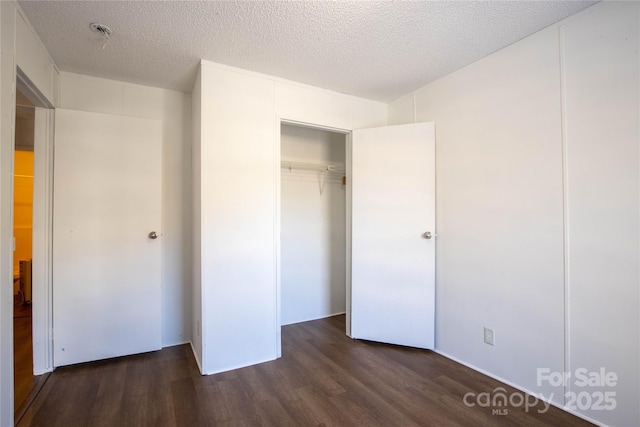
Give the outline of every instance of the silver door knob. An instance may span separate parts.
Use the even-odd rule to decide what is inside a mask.
[[[153,231],[149,233],[148,236],[151,239],[157,239],[158,235],[158,233],[154,231]]]
[[[431,239],[432,237],[432,233],[428,231],[424,233],[423,233],[422,237],[425,239]]]

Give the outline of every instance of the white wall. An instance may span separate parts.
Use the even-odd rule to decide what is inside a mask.
[[[161,119],[163,124],[162,185],[162,268],[162,346],[168,346],[191,341],[191,256],[191,170],[191,95],[178,92],[61,72],[60,97],[59,108],[156,119]]]
[[[436,121],[436,232],[436,348],[441,352],[533,391],[553,395],[562,404],[562,389],[558,387],[537,387],[536,377],[537,367],[547,367],[554,371],[564,371],[563,259],[562,154],[561,144],[560,89],[557,73],[559,53],[554,33],[538,34],[421,89],[415,93],[415,113],[417,121]],[[484,326],[495,329],[496,345],[490,346],[483,343]]]
[[[343,174],[328,174],[325,179],[319,171],[281,169],[281,321],[283,325],[321,318],[345,312],[346,251],[345,222],[345,187],[341,184]],[[285,160],[335,166],[337,170],[345,170],[345,135],[321,130],[283,124],[281,128],[281,158]],[[320,187],[324,179],[324,186],[321,194]]]
[[[198,70],[192,91],[192,157],[191,161],[192,169],[191,174],[193,202],[192,209],[192,256],[193,260],[192,271],[192,322],[191,326],[192,336],[191,342],[195,358],[202,373],[203,347],[202,332],[207,327],[201,323],[202,315],[201,241],[201,185],[200,181],[201,175],[201,125],[202,121],[201,104],[201,72]]]
[[[13,321],[12,317],[13,307],[12,227],[14,130],[16,85],[16,68],[18,64],[30,80],[42,93],[48,102],[55,105],[58,75],[56,67],[28,22],[22,15],[15,2],[11,1],[0,2],[0,41],[1,45],[0,76],[0,299],[0,388],[0,425],[13,425]],[[34,302],[34,311],[33,315],[34,327],[41,314]]]
[[[203,349],[203,373],[215,373],[276,358],[279,348],[277,269],[278,231],[277,215],[280,169],[279,118],[348,130],[386,124],[386,105],[242,70],[201,61],[201,110],[200,167],[201,257]]]
[[[573,387],[566,389],[537,382],[537,368],[574,373],[577,368],[614,370],[621,379],[616,391],[616,411],[577,411],[583,416],[614,425],[639,425],[638,408],[639,349],[638,286],[638,3],[604,3],[593,7],[399,99],[388,107],[391,123],[435,121],[437,148],[437,229],[436,351],[527,390],[551,397],[556,404],[564,405],[565,391],[582,391]],[[483,344],[483,326],[495,328],[496,346]],[[604,390],[590,387],[589,393]]]
[[[640,273],[639,223],[640,219],[640,149],[640,3],[634,2],[625,4],[610,4],[567,23],[560,28],[564,89],[563,98],[565,125],[567,219],[568,329],[568,359],[570,369],[584,368],[596,372],[602,367],[618,376],[617,386],[597,389],[616,393],[617,409],[613,411],[584,411],[591,417],[613,425],[640,425]],[[591,393],[593,388],[575,386],[570,391],[577,393]]]
[[[57,86],[58,74],[56,67],[42,43],[26,18],[22,16],[21,11],[16,14],[16,63],[45,97],[50,101],[52,105],[56,105],[57,101],[57,95],[56,90]]]
[[[0,425],[13,425],[13,407],[14,403],[13,394],[13,302],[12,281],[13,277],[12,250],[12,237],[13,233],[12,222],[13,181],[11,176],[13,172],[13,128],[15,96],[14,48],[15,32],[15,9],[11,3],[3,2],[0,5],[0,41],[1,45],[0,68],[0,285],[0,389]]]

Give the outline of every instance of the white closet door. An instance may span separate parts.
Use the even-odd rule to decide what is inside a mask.
[[[432,122],[353,131],[352,143],[352,320],[351,336],[355,338],[428,349],[434,348],[435,273],[435,130]],[[431,233],[431,238],[424,237],[426,232]]]
[[[55,113],[55,131],[53,253],[53,297],[54,365],[59,366],[161,349],[161,290],[160,286],[161,240],[150,238],[150,231],[160,234],[161,214],[161,162],[162,130],[161,121],[58,109]]]

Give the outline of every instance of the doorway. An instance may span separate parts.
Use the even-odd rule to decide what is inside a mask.
[[[14,349],[14,420],[17,424],[26,410],[44,384],[52,368],[50,349],[52,337],[50,316],[51,312],[50,299],[51,294],[50,233],[51,215],[50,204],[52,196],[51,181],[51,166],[52,154],[51,150],[53,106],[31,82],[21,69],[16,68],[16,85],[14,151],[14,204],[13,209],[15,248],[13,254],[14,266],[14,317],[13,321]]]
[[[346,312],[347,243],[346,214],[346,134],[328,130],[282,123],[281,132],[280,219],[281,223],[280,258],[281,325],[293,324],[342,314]]]
[[[33,223],[34,167],[34,149],[35,107],[22,92],[17,91],[16,98],[14,163],[14,214],[13,233],[15,241],[15,248],[13,256],[14,298],[13,315],[14,323],[13,331],[14,337],[14,412],[17,414],[39,382],[40,377],[34,375],[33,362],[32,295]]]

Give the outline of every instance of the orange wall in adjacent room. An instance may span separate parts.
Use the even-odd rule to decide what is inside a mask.
[[[23,151],[15,150],[14,185],[14,234],[16,241],[16,248],[14,254],[13,269],[16,276],[19,272],[19,260],[30,260],[32,256],[33,191],[34,151]]]

